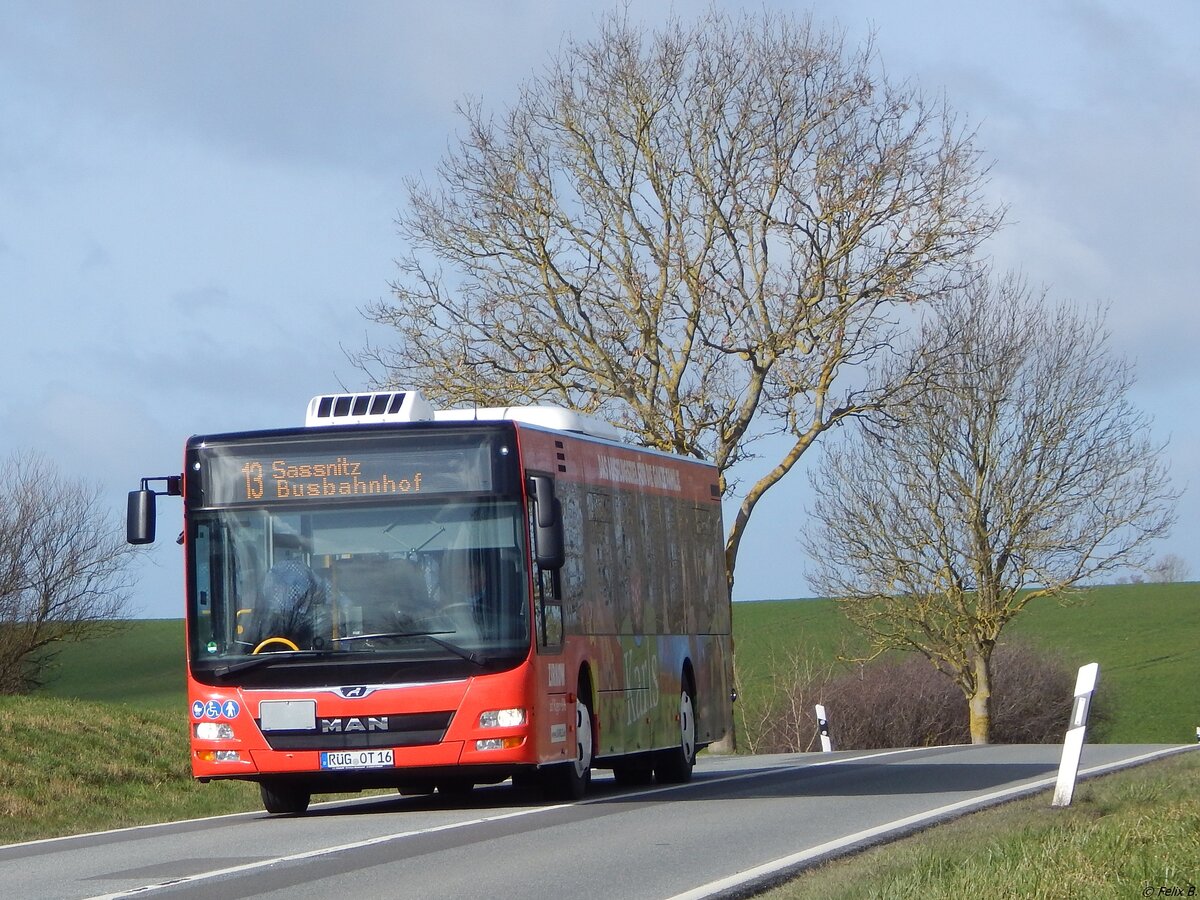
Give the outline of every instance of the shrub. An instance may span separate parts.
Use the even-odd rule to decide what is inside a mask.
[[[751,752],[806,752],[820,747],[814,705],[821,702],[826,708],[836,749],[864,749],[961,744],[970,742],[966,702],[960,688],[922,657],[912,656],[863,665],[856,671],[835,677],[832,673],[817,673],[792,656],[774,676],[770,698],[744,726],[743,743]],[[995,743],[1058,743],[1064,738],[1072,706],[1074,673],[1052,657],[1017,643],[999,646],[992,659],[993,695],[991,740]],[[1094,706],[1090,721],[1093,726],[1107,719],[1103,703]]]

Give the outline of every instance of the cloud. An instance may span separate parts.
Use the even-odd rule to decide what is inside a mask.
[[[553,3],[512,5],[479,3],[444,6],[367,2],[346,6],[312,2],[207,3],[187,5],[127,1],[119,4],[66,3],[24,20],[14,15],[9,40],[0,39],[0,55],[10,55],[9,69],[21,71],[37,89],[73,106],[68,115],[91,114],[111,127],[135,130],[171,130],[183,139],[223,145],[248,158],[382,170],[399,166],[415,147],[430,152],[443,144],[455,102],[466,92],[512,95],[520,78],[542,61],[573,13]]]

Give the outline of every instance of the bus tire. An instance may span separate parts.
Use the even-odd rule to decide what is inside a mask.
[[[305,813],[311,800],[311,792],[301,785],[282,781],[264,781],[259,784],[262,802],[266,811],[274,815],[301,815]]]
[[[585,682],[580,684],[578,696],[575,705],[575,759],[571,762],[555,766],[546,770],[548,795],[551,799],[573,801],[584,797],[590,784],[591,768],[594,757],[594,733],[592,713],[590,706],[590,686]]]
[[[680,730],[678,747],[656,752],[654,764],[655,776],[659,782],[669,784],[684,783],[690,780],[696,757],[696,727],[694,715],[694,700],[689,682],[685,679],[681,687],[679,705],[679,720]]]

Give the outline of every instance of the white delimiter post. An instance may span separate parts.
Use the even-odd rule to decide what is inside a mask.
[[[818,703],[815,707],[819,729],[822,748],[823,752],[832,752],[833,748],[829,730],[825,707]]]
[[[1074,703],[1064,746],[1052,807],[1063,807],[1071,804],[1084,742],[1091,699],[1097,683],[1099,667],[1097,663],[1092,663],[1079,668],[1075,690]]]

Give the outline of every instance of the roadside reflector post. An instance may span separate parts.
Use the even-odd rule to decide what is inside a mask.
[[[833,751],[833,749],[825,707],[818,703],[815,707],[822,749],[822,751],[827,753]]]
[[[1092,698],[1098,680],[1099,664],[1091,663],[1079,668],[1070,721],[1066,735],[1052,807],[1065,807],[1071,804],[1087,727],[1087,721]]]

